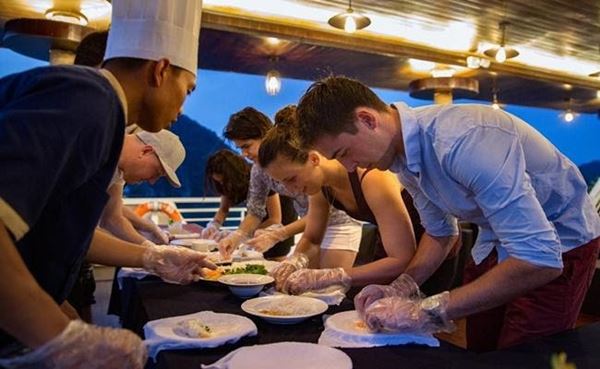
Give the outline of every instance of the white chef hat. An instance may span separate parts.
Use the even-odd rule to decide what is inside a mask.
[[[166,58],[170,60],[171,64],[187,70],[196,75],[197,66],[202,0],[113,0],[112,5],[112,22],[108,37],[106,53],[104,57],[105,61],[114,58],[125,57],[155,60]]]

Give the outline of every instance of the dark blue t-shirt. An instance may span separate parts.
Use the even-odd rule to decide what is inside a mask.
[[[0,197],[22,220],[27,226],[21,234],[9,225],[7,219],[2,219],[15,238],[19,253],[40,286],[60,304],[70,290],[80,264],[88,249],[92,235],[108,197],[106,190],[117,164],[123,142],[125,121],[123,109],[116,93],[106,78],[94,69],[71,66],[39,68],[6,77],[0,80]]]

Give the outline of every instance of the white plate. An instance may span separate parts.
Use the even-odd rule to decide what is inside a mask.
[[[198,239],[202,236],[198,233],[177,233],[175,234],[170,234],[171,237],[175,239]]]
[[[331,316],[325,321],[325,325],[326,331],[330,330],[334,331],[337,338],[347,343],[358,344],[356,347],[378,346],[387,345],[420,344],[435,347],[439,346],[439,341],[430,334],[405,332],[371,332],[368,328],[362,321],[355,310],[337,313]],[[352,346],[341,346],[344,347],[354,347]]]
[[[274,268],[280,264],[280,262],[276,261],[260,259],[256,260],[251,260],[245,261],[233,262],[230,267],[232,269],[245,267],[247,265],[263,265],[267,271],[267,272],[271,272]]]
[[[242,310],[249,314],[262,318],[270,323],[281,324],[294,324],[313,316],[321,314],[328,309],[328,305],[322,301],[316,299],[305,297],[280,295],[278,296],[271,296],[255,298],[244,302],[241,306]],[[286,315],[276,315],[276,312],[280,312]]]
[[[203,311],[198,313],[152,321],[146,324],[144,328],[145,336],[153,341],[161,340],[176,341],[186,344],[197,344],[198,347],[215,347],[235,339],[239,338],[257,331],[255,324],[249,319],[245,317],[233,314],[217,313],[210,311]],[[174,329],[179,322],[190,319],[198,319],[211,328],[211,336],[204,338],[192,338],[180,335],[174,332]]]
[[[352,369],[352,362],[349,356],[340,350],[325,346],[311,343],[293,342],[281,342],[278,343],[245,347],[236,352],[227,365],[228,369],[252,369],[256,368],[267,369],[279,369],[283,368],[288,369]]]

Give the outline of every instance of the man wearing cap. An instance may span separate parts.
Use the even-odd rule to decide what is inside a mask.
[[[158,132],[176,119],[187,94],[195,88],[201,8],[201,0],[120,0],[113,2],[112,23],[103,70],[70,66],[44,67],[9,76],[0,80],[0,228],[0,359],[0,367],[91,368],[142,368],[146,358],[146,350],[138,337],[126,330],[96,327],[79,321],[70,321],[59,308],[72,286],[83,258],[101,264],[143,267],[165,279],[180,283],[190,282],[197,277],[202,266],[215,267],[201,255],[190,250],[160,246],[142,247],[94,230],[108,198],[106,191],[118,162],[127,123],[134,122],[147,131]]]

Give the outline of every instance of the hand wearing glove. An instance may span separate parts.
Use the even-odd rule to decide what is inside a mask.
[[[219,242],[224,239],[232,233],[233,232],[228,230],[224,229],[226,230],[221,230],[216,233],[213,238],[214,241]]]
[[[275,279],[276,288],[280,292],[283,288],[284,283],[291,274],[298,270],[306,268],[308,266],[309,260],[305,254],[299,253],[293,255],[287,259],[282,262],[272,270],[269,274],[271,276]]]
[[[197,280],[202,276],[201,268],[205,267],[211,269],[216,269],[216,265],[206,259],[205,255],[200,253],[183,247],[167,246],[155,246],[147,248],[143,255],[143,268],[150,272],[159,276],[165,281],[178,284],[187,284]]]
[[[363,317],[366,308],[374,302],[383,298],[396,296],[410,298],[418,298],[422,297],[419,287],[410,275],[403,273],[389,285],[379,285],[375,284],[366,286],[355,296],[354,301],[355,308],[360,316]]]
[[[214,237],[218,234],[222,224],[214,220],[211,220],[202,231],[201,234],[201,238],[206,239],[214,239]]]
[[[449,291],[444,292],[424,299],[410,299],[406,297],[387,297],[377,301],[366,308],[364,320],[367,325],[371,330],[378,331],[386,330],[391,331],[421,333],[433,333],[441,331],[451,332],[454,328],[453,322],[447,319],[446,312],[450,296]]]
[[[248,238],[248,236],[238,229],[230,234],[219,242],[218,246],[220,254],[222,259],[226,260],[230,258],[232,254],[242,242],[245,242]]]
[[[152,237],[154,241],[160,244],[168,244],[169,242],[169,236],[166,232],[161,230],[159,227],[154,224],[151,230]]]
[[[145,240],[139,245],[146,247],[158,246],[155,243],[149,240]]]
[[[94,369],[142,369],[147,359],[146,349],[140,338],[129,330],[94,326],[78,320],[72,320],[60,334],[40,347],[22,356],[10,359],[0,359],[0,366],[7,368],[24,369],[42,368],[47,369],[77,369],[81,368]]]
[[[308,291],[317,290],[334,285],[339,285],[345,288],[346,292],[351,286],[352,280],[350,276],[346,273],[344,269],[340,267],[341,268],[325,269],[300,269],[291,274],[285,281],[282,288],[283,292],[293,295],[298,295]]]
[[[274,224],[262,230],[257,230],[255,233],[255,237],[246,242],[248,245],[257,251],[263,253],[267,251],[271,248],[277,243],[286,239],[289,238],[284,228],[281,224]]]

